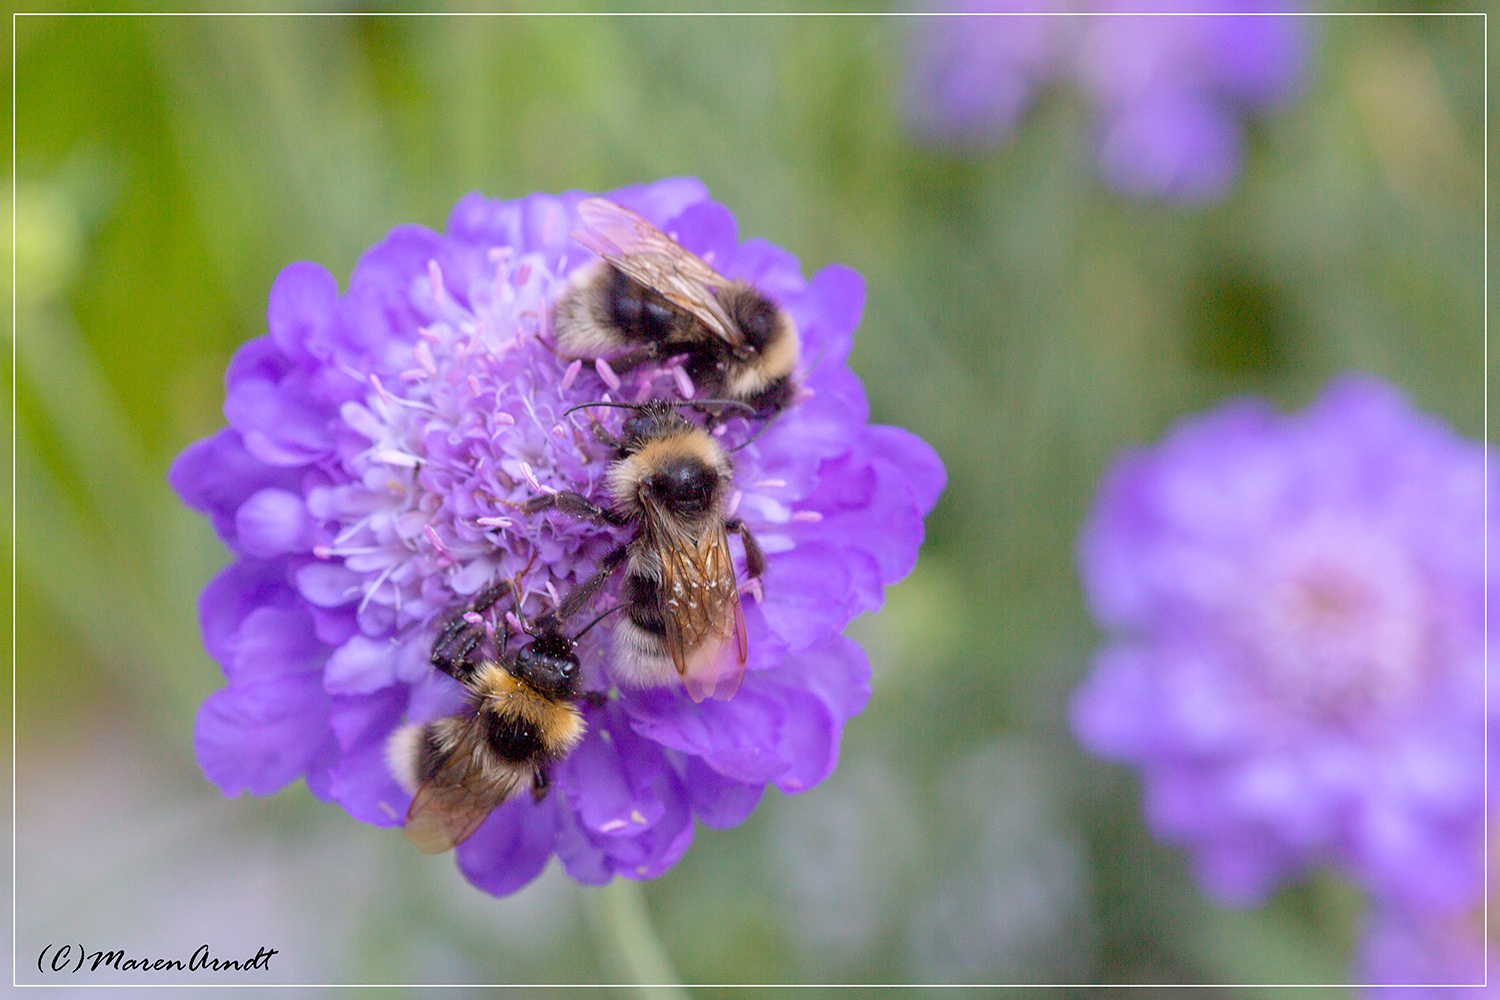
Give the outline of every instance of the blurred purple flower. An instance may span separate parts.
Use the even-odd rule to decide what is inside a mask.
[[[1260,901],[1280,880],[1319,859],[1329,859],[1390,905],[1433,910],[1460,905],[1480,889],[1483,805],[1484,483],[1488,460],[1482,448],[1413,410],[1393,388],[1364,377],[1339,379],[1302,417],[1282,418],[1258,401],[1238,401],[1181,425],[1158,448],[1127,453],[1110,470],[1080,545],[1081,573],[1094,618],[1116,637],[1098,654],[1094,672],[1075,694],[1071,713],[1076,734],[1095,754],[1133,764],[1142,772],[1147,820],[1158,837],[1191,846],[1200,882],[1222,901]]]
[[[1491,963],[1500,962],[1500,951],[1485,945],[1485,902],[1479,878],[1475,880],[1467,897],[1444,901],[1437,907],[1411,905],[1409,900],[1374,897],[1366,911],[1352,981],[1383,988],[1366,990],[1366,996],[1402,1000],[1425,1000],[1459,994],[1452,984],[1476,984],[1485,981],[1486,952]],[[1500,772],[1500,684],[1489,688],[1488,749],[1490,775]],[[1493,888],[1500,836],[1494,799],[1489,802],[1489,876]],[[1500,984],[1482,990],[1464,989],[1463,996],[1500,996]]]
[[[1500,986],[1494,985],[1481,990],[1442,988],[1485,982],[1485,957],[1482,910],[1477,908],[1458,914],[1433,915],[1394,906],[1378,906],[1366,917],[1354,981],[1367,984],[1393,984],[1365,991],[1368,997],[1396,1000],[1424,1000],[1445,997],[1492,997],[1500,995]],[[1490,948],[1490,963],[1500,962],[1500,954]]]
[[[589,574],[617,539],[596,526],[563,518],[524,518],[511,506],[546,487],[598,493],[609,458],[587,431],[587,414],[561,415],[570,405],[604,398],[608,374],[558,359],[548,346],[548,308],[571,271],[593,256],[572,240],[581,192],[499,203],[471,194],[454,206],[445,235],[414,226],[398,227],[361,258],[342,297],[331,274],[314,263],[293,264],[280,273],[269,296],[268,334],[241,347],[227,370],[226,429],[184,450],[169,476],[185,503],[205,513],[236,558],[202,593],[200,612],[205,644],[229,682],[201,707],[194,741],[204,773],[227,794],[269,794],[298,778],[366,823],[397,825],[410,800],[386,770],[382,748],[396,725],[453,712],[464,699],[460,686],[428,665],[435,618],[494,578],[519,574],[534,556],[523,614],[535,615]],[[805,346],[804,397],[735,457],[737,514],[753,528],[768,557],[761,602],[744,596],[751,662],[735,699],[694,705],[682,690],[623,691],[603,708],[587,708],[588,737],[554,774],[554,792],[539,806],[524,795],[498,809],[456,853],[469,881],[494,894],[512,893],[535,877],[553,854],[582,883],[658,876],[686,851],[696,819],[714,827],[737,824],[753,809],[767,783],[795,793],[822,781],[835,765],[842,727],[868,698],[868,661],[843,631],[852,616],[880,606],[884,586],[910,572],[945,474],[932,448],[900,429],[869,425],[865,393],[845,362],[863,306],[864,284],[856,272],[832,265],[805,281],[794,257],[762,240],[738,242],[734,217],[691,178],[619,190],[610,196],[656,221],[727,274],[752,280],[791,311]],[[676,384],[670,373],[654,368],[630,375],[620,394],[667,395]],[[609,685],[599,628],[581,646],[590,690]]]
[[[1279,10],[1278,3],[1213,0],[1157,0],[1143,4],[1116,0],[1087,0],[1077,5],[1045,0],[961,0],[942,9],[961,14],[1001,13],[1011,16],[924,18],[914,39],[907,84],[907,118],[914,133],[924,140],[957,146],[1000,144],[1018,123],[1036,91],[1054,77],[1071,82],[1085,93],[1098,111],[1097,160],[1102,179],[1125,194],[1189,203],[1209,201],[1225,196],[1238,174],[1243,154],[1241,114],[1267,111],[1292,96],[1300,80],[1307,43],[1301,18],[1261,16]],[[1070,13],[1095,14],[1088,17],[1055,16]],[[1109,16],[1129,12],[1149,16]]]
[[[1059,40],[1057,20],[1039,13],[1035,16],[983,17],[941,17],[924,19],[912,42],[906,91],[908,125],[921,140],[958,147],[995,145],[1007,138],[1029,106],[1036,88],[1050,75]],[[1038,0],[958,0],[943,9],[957,13],[1005,12],[1012,14],[1029,14],[1058,8]]]

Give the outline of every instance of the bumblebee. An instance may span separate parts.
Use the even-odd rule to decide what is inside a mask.
[[[578,702],[591,697],[580,690],[580,663],[574,651],[579,638],[615,609],[604,613],[571,638],[563,634],[556,615],[544,615],[525,629],[533,639],[511,654],[502,639],[499,659],[489,659],[478,653],[486,634],[480,616],[513,587],[503,580],[481,591],[473,601],[449,615],[441,625],[431,653],[432,664],[464,685],[470,695],[467,713],[400,727],[387,743],[387,758],[392,773],[413,796],[404,827],[405,836],[426,854],[442,853],[467,839],[496,807],[527,786],[538,802],[548,794],[550,767],[565,757],[583,738],[586,727]]]
[[[591,198],[578,205],[586,226],[572,235],[604,259],[578,271],[554,307],[552,323],[558,350],[567,356],[608,357],[611,368],[622,373],[643,363],[685,354],[684,369],[702,394],[745,402],[760,416],[771,416],[790,405],[796,390],[792,375],[801,351],[797,327],[789,315],[749,283],[726,278],[639,214],[602,198]]]
[[[528,515],[551,509],[601,524],[636,527],[635,537],[605,557],[597,574],[563,598],[559,613],[570,615],[591,603],[610,576],[623,565],[622,616],[614,628],[614,676],[624,684],[642,687],[672,685],[680,679],[693,700],[732,698],[742,680],[748,648],[728,533],[739,533],[744,543],[748,576],[758,578],[764,573],[764,558],[752,534],[741,521],[725,517],[724,504],[733,476],[733,464],[717,440],[667,402],[653,401],[633,408],[617,440],[595,423],[595,433],[618,453],[608,472],[609,507],[601,506],[573,491],[541,495],[523,505]]]

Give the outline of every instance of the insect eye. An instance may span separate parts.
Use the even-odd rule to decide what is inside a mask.
[[[627,442],[638,439],[642,436],[645,418],[637,415],[629,418],[622,424],[621,438]]]

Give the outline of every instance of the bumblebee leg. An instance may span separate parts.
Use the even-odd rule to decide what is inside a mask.
[[[492,582],[478,592],[470,603],[470,608],[477,613],[482,613],[487,610],[500,600],[506,593],[512,591],[513,585],[509,579],[500,579]]]
[[[522,505],[523,512],[529,515],[550,509],[555,509],[561,512],[580,519],[613,526],[622,526],[628,523],[629,519],[596,504],[576,492],[565,491],[557,493],[539,495]]]
[[[545,799],[550,788],[550,778],[546,768],[541,767],[534,770],[532,781],[532,794],[534,801],[539,803]]]
[[[614,358],[607,359],[610,369],[619,374],[625,374],[644,364],[657,360],[661,353],[658,343],[652,343]]]
[[[764,574],[765,564],[763,553],[750,530],[741,520],[730,520],[725,523],[726,530],[740,534],[745,548],[747,573],[749,577],[758,579]]]
[[[443,621],[433,645],[430,660],[435,667],[462,682],[473,675],[476,664],[469,658],[486,636],[482,623],[469,622],[466,616],[471,613],[481,613],[493,606],[511,587],[509,580],[500,580],[487,585],[469,602],[449,614]]]
[[[567,620],[583,608],[592,603],[609,578],[625,560],[628,554],[628,546],[620,546],[604,557],[599,570],[595,575],[572,590],[561,602],[558,608],[557,615],[560,620]]]
[[[593,436],[608,447],[618,452],[623,451],[623,443],[613,435],[596,419],[591,418],[590,427]]]

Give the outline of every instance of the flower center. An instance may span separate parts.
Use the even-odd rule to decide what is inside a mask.
[[[1420,580],[1408,557],[1390,540],[1364,526],[1316,521],[1270,544],[1252,581],[1247,621],[1249,644],[1263,682],[1273,697],[1306,713],[1335,718],[1386,710],[1414,696],[1425,678],[1423,648],[1426,623]]]

